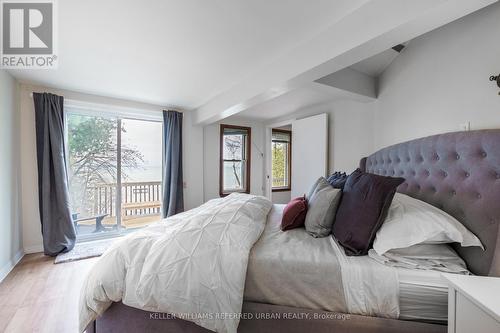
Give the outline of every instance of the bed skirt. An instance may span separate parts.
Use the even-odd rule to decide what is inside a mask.
[[[372,333],[376,332],[393,333],[447,333],[447,325],[432,324],[417,322],[335,313],[323,311],[297,308],[259,303],[246,302],[243,304],[242,317],[238,329],[239,333],[257,332],[261,333],[274,332],[288,332],[292,333],[311,332],[325,333],[330,332],[355,333]],[[193,323],[176,318],[171,318],[168,314],[151,312],[141,310],[127,306],[120,302],[112,304],[104,313],[87,327],[86,333],[137,332],[157,333],[162,332],[207,333],[212,332]]]

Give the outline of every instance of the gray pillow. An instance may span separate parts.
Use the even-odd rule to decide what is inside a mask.
[[[317,238],[329,236],[331,233],[336,212],[341,196],[342,192],[340,189],[336,189],[331,186],[323,176],[315,183],[316,187],[308,200],[308,209],[305,220],[305,229],[312,236]]]
[[[322,178],[324,178],[325,177],[321,177],[317,179],[310,189],[306,196],[306,199],[309,200],[310,200],[318,184]]]

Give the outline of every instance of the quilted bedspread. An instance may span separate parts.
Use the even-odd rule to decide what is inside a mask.
[[[122,301],[126,305],[145,310],[172,314],[206,328],[218,332],[236,332],[239,322],[237,314],[241,312],[249,252],[264,230],[267,215],[272,207],[271,201],[263,197],[243,194],[232,194],[224,198],[212,200],[199,207],[163,220],[127,236],[107,250],[91,270],[83,285],[80,300],[80,331],[84,330],[89,323],[102,313],[114,302]]]

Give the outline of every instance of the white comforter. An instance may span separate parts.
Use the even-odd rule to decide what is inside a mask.
[[[195,209],[169,218],[130,235],[115,244],[100,258],[87,277],[82,290],[80,302],[80,331],[83,331],[88,324],[107,309],[111,303],[121,301],[127,305],[146,310],[173,314],[211,330],[219,332],[236,332],[239,321],[239,317],[233,315],[241,312],[249,252],[264,230],[267,215],[273,204],[264,197],[241,194],[233,194],[225,198],[212,200]]]

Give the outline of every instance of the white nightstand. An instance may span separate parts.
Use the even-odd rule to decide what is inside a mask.
[[[448,333],[500,333],[500,278],[476,276],[470,276],[454,274],[443,274],[443,277],[448,281],[449,287],[448,312]]]

